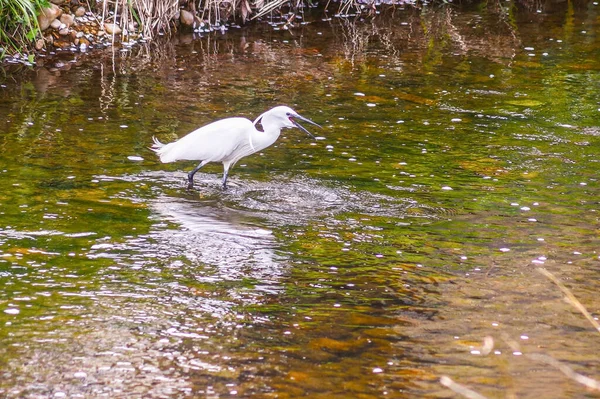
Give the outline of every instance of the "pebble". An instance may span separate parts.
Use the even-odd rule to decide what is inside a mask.
[[[85,15],[86,9],[83,7],[81,6],[77,8],[74,14],[75,14],[76,17],[83,17]]]
[[[61,25],[61,24],[60,20],[56,19],[55,19],[50,23],[50,27],[57,30],[60,29]]]
[[[118,24],[110,23],[105,23],[104,26],[104,28],[107,34],[112,35],[119,35],[122,31],[119,25]]]
[[[69,14],[63,14],[60,18],[60,22],[62,23],[67,27],[68,27],[72,26],[74,22],[74,19],[73,15]]]

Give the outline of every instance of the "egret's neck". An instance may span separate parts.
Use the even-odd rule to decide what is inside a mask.
[[[256,150],[254,151],[259,151],[273,144],[277,140],[280,135],[281,129],[276,122],[275,124],[270,120],[269,115],[265,115],[263,118],[261,123],[263,127],[264,131],[258,131],[253,132],[252,137],[252,144]]]

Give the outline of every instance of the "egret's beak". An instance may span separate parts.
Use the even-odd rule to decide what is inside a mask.
[[[320,128],[322,128],[321,126],[314,122],[300,115],[297,114],[290,117],[291,122],[297,127],[301,130],[308,134],[310,137],[314,138],[316,137],[312,134],[305,128],[297,122],[294,118],[297,118],[303,121],[311,124],[316,126]]]

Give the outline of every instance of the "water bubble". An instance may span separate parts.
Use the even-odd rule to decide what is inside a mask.
[[[454,189],[448,186],[444,186],[440,188],[443,190],[448,190],[446,191],[452,190]]]
[[[358,96],[362,97],[366,95],[365,94],[360,92],[353,93],[355,94],[353,95]]]
[[[143,161],[144,159],[143,157],[137,156],[128,156],[127,159],[133,161]]]
[[[15,308],[9,308],[4,310],[4,312],[8,314],[15,315],[20,313],[20,310]]]
[[[374,103],[367,103],[366,105],[369,107],[374,107],[377,105]]]
[[[383,369],[377,367],[373,369],[372,372],[375,373],[382,373],[383,371]]]
[[[504,252],[509,252],[510,250],[510,248],[502,247],[504,248],[499,248],[499,251]]]

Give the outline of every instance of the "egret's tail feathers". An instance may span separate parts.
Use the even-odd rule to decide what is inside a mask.
[[[153,135],[152,140],[153,138],[153,143],[149,149],[155,152],[159,157],[161,161],[161,162],[166,163],[174,161],[167,155],[171,143],[169,144],[165,144],[161,142],[155,137]]]
[[[165,146],[165,144],[161,142],[154,136],[152,137],[153,143],[150,149],[156,152]]]
[[[178,157],[177,151],[173,151],[175,142],[166,144],[161,142],[155,137],[153,137],[153,144],[149,149],[155,152],[159,156],[161,163],[168,163],[176,161],[182,158]]]

